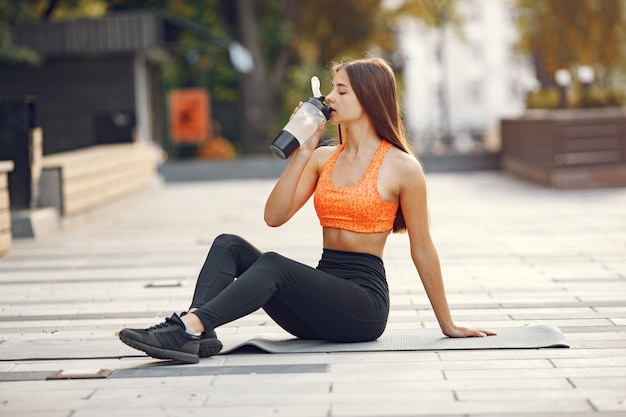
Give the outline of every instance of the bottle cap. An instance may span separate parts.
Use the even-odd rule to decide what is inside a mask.
[[[331,110],[329,106],[328,106],[324,103],[325,97],[323,96],[319,96],[321,97],[310,97],[305,100],[305,102],[307,102],[313,105],[321,111],[327,120],[329,119]]]

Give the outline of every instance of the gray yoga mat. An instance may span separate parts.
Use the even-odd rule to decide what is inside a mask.
[[[269,353],[303,353],[389,351],[411,351],[502,349],[569,348],[569,346],[560,330],[556,326],[542,325],[527,327],[503,328],[492,329],[498,334],[494,336],[475,338],[449,338],[444,336],[439,329],[387,330],[381,337],[374,341],[354,343],[331,343],[323,341],[302,340],[283,335],[266,335],[252,338],[243,336],[239,341],[227,338],[221,339],[225,345],[221,354],[230,353],[247,346],[253,346]]]
[[[447,350],[506,349],[569,348],[563,335],[557,327],[544,325],[539,326],[503,328],[494,329],[499,335],[479,338],[446,338],[438,329],[418,330],[387,330],[379,339],[370,342],[350,343],[332,343],[321,341],[311,341],[296,339],[286,334],[265,334],[261,336],[241,335],[225,335],[219,338],[224,344],[223,354],[233,353],[245,347],[255,347],[268,353],[326,353],[339,352]],[[0,344],[0,361],[66,359],[96,359],[130,357],[146,357],[143,353],[127,346],[118,339],[110,338],[40,339],[28,340],[17,338],[11,338]]]

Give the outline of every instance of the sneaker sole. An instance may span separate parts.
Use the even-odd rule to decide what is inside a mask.
[[[223,346],[222,342],[217,339],[210,338],[212,339],[201,339],[199,349],[198,356],[201,358],[205,358],[213,356],[218,354],[222,350]]]
[[[120,340],[127,345],[144,352],[155,359],[169,359],[191,364],[199,363],[199,357],[197,354],[185,353],[185,352],[163,349],[151,346],[126,337],[124,334],[120,333]]]

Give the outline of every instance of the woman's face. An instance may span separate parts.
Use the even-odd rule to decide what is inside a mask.
[[[341,69],[334,74],[332,86],[332,91],[326,96],[326,100],[332,109],[329,121],[335,124],[344,124],[355,121],[366,115],[353,90],[347,72],[343,69]]]

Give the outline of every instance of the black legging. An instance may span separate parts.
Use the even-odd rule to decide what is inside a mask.
[[[263,308],[268,315],[285,330],[299,338],[346,342],[369,341],[377,338],[384,332],[389,312],[389,294],[382,260],[374,255],[324,249],[317,268],[302,264],[272,252],[262,253],[245,240],[235,235],[220,235],[214,241],[198,278],[191,307],[199,309],[194,312],[200,319],[207,331]]]

